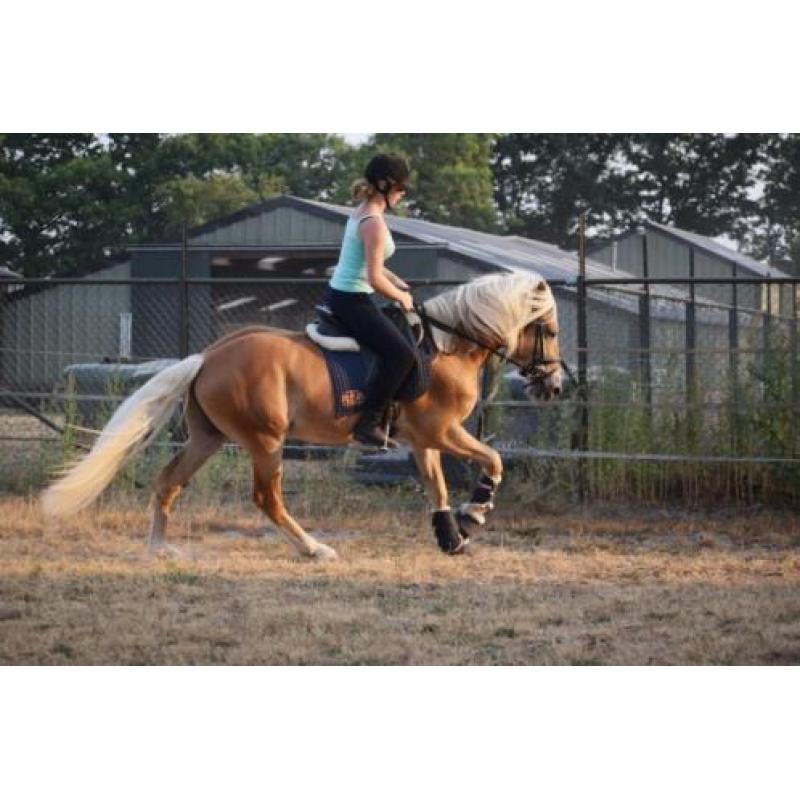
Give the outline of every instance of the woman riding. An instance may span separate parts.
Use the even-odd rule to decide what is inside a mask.
[[[413,300],[407,284],[387,268],[384,262],[394,254],[396,247],[384,218],[384,212],[393,208],[402,198],[406,191],[409,174],[408,166],[404,159],[394,155],[376,155],[367,166],[363,178],[353,185],[353,197],[362,201],[347,222],[339,259],[327,288],[326,299],[331,310],[349,329],[355,338],[380,357],[380,371],[370,385],[362,414],[353,431],[354,439],[366,445],[397,447],[397,443],[390,439],[382,426],[385,413],[394,396],[415,363],[415,353],[413,347],[379,309],[373,298],[375,292],[397,303],[407,312],[413,309]]]

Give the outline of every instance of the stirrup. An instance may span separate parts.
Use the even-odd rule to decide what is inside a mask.
[[[381,429],[377,426],[371,430],[361,431],[354,429],[353,436],[356,442],[364,445],[376,447],[385,452],[399,447],[398,443],[389,437],[388,429]]]

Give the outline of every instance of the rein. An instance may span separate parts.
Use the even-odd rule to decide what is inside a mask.
[[[487,350],[505,362],[516,366],[522,376],[532,379],[539,379],[546,377],[541,368],[547,365],[555,363],[560,364],[572,382],[576,383],[573,373],[563,359],[545,359],[544,354],[544,331],[545,323],[535,323],[537,333],[534,352],[528,365],[519,362],[500,350],[492,347],[457,329],[428,315],[423,306],[415,304],[414,309],[428,329],[430,335],[429,324],[433,326],[474,344],[483,349]]]

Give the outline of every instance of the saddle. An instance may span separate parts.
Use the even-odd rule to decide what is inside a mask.
[[[326,304],[322,303],[315,307],[319,319],[306,325],[305,334],[320,347],[327,364],[334,394],[335,416],[339,417],[361,412],[369,385],[377,376],[380,366],[380,357],[355,339],[342,321],[337,318]],[[380,309],[414,347],[416,355],[415,364],[395,396],[395,401],[410,401],[422,395],[430,387],[430,363],[436,350],[417,312],[407,314],[395,306],[386,306]]]

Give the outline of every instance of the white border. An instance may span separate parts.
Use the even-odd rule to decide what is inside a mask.
[[[623,798],[726,797],[784,797],[796,789],[796,722],[800,708],[796,668],[326,668],[4,669],[0,680],[2,787],[8,797],[124,798],[159,797],[382,797],[598,797]]]

